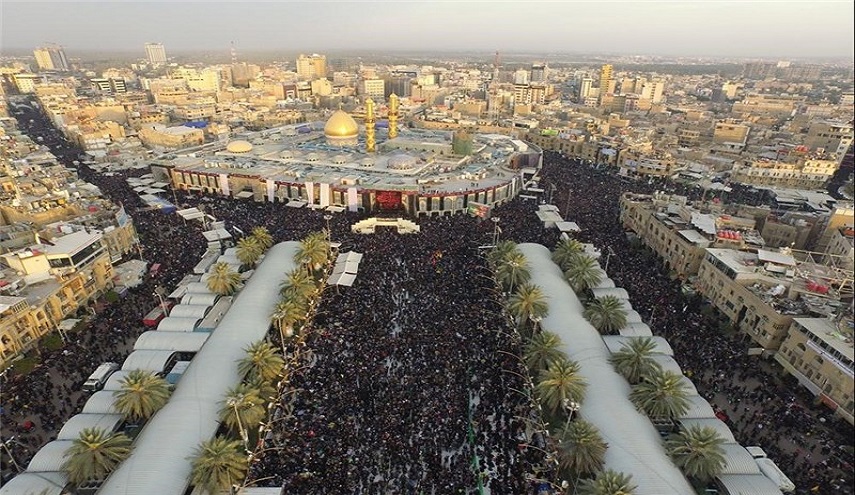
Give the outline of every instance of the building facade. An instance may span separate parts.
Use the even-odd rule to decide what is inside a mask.
[[[145,43],[144,47],[146,56],[148,63],[155,66],[165,64],[167,61],[167,57],[164,45],[161,43]]]

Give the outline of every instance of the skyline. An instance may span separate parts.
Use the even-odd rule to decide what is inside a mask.
[[[694,2],[466,2],[462,3],[300,2],[251,2],[203,3],[192,1],[164,3],[120,2],[26,2],[0,1],[0,54],[31,49],[46,43],[62,44],[73,58],[75,51],[139,52],[142,59],[144,42],[162,42],[169,53],[228,50],[232,41],[239,52],[312,52],[373,50],[438,52],[492,51],[545,53],[611,53],[684,57],[789,58],[852,58],[855,33],[851,20],[855,11],[853,2],[733,2],[713,0]],[[198,24],[200,8],[204,8],[206,23]]]

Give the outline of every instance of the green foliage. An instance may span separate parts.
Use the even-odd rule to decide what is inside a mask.
[[[689,477],[706,483],[722,472],[726,464],[725,453],[722,447],[724,440],[712,427],[693,425],[666,441],[666,448],[674,463]]]
[[[87,482],[104,480],[118,465],[130,455],[131,440],[123,434],[112,434],[103,429],[95,428],[87,428],[82,430],[78,438],[73,440],[72,444],[66,452],[66,457],[62,465],[62,469],[67,475],[70,482],[78,486]]]
[[[195,451],[191,457],[192,463],[191,483],[196,486],[201,486],[210,494],[228,493],[232,485],[240,482],[245,478],[248,467],[247,457],[242,451],[241,443],[219,436],[211,440],[202,443]]]
[[[654,341],[651,337],[637,337],[630,340],[623,348],[611,355],[610,360],[616,371],[623,376],[632,385],[640,383],[646,377],[650,376],[654,373],[661,370],[661,366],[651,357],[657,347]]]
[[[42,338],[40,344],[44,346],[44,348],[50,351],[54,351],[60,349],[65,346],[61,336],[58,332],[53,332],[48,334]]]
[[[571,479],[575,477],[595,474],[602,469],[608,444],[604,441],[596,426],[584,420],[578,418],[567,423],[558,433],[558,452],[559,468],[565,478]]]
[[[602,334],[614,334],[627,325],[627,313],[621,300],[613,296],[607,296],[591,301],[584,311],[583,316]]]
[[[579,495],[634,495],[636,489],[636,485],[632,484],[632,476],[611,470],[607,470],[600,473],[595,479],[589,480],[585,480],[581,485],[578,491]]]
[[[142,370],[133,370],[120,381],[120,389],[114,392],[116,409],[128,419],[132,421],[147,420],[167,403],[170,395],[170,387],[167,381],[151,372]]]
[[[690,406],[688,398],[688,391],[685,384],[682,380],[683,375],[670,371],[657,370],[643,379],[641,383],[633,386],[629,397],[635,404],[637,408],[647,414],[649,418],[660,419],[675,419],[686,413]]]
[[[551,363],[549,367],[542,373],[539,383],[535,386],[535,390],[546,408],[553,414],[563,410],[565,401],[572,401],[580,404],[583,402],[587,386],[586,382],[579,373],[580,369],[578,363],[564,358]]]

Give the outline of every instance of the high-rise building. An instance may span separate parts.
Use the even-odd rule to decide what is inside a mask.
[[[584,77],[581,81],[579,88],[578,99],[579,102],[583,102],[590,94],[591,90],[593,86],[593,78]]]
[[[67,71],[71,69],[63,47],[59,45],[52,44],[34,49],[34,54],[37,64],[40,70],[48,70]]]
[[[514,72],[514,77],[513,81],[515,85],[525,85],[529,83],[529,72],[524,69],[519,69]]]
[[[359,94],[377,100],[381,101],[384,99],[385,87],[385,81],[382,79],[362,79],[359,84]]]
[[[530,80],[532,83],[545,82],[547,78],[548,74],[548,67],[546,63],[536,63],[531,65],[531,73]]]
[[[163,43],[145,43],[145,49],[147,61],[152,65],[159,65],[167,63],[167,57],[165,49]]]
[[[641,90],[641,94],[642,98],[650,99],[654,103],[661,103],[663,99],[664,87],[664,83],[660,81],[652,81],[650,82],[645,82],[642,86]]]
[[[307,56],[301,53],[296,60],[296,67],[298,76],[302,79],[307,80],[312,80],[326,77],[327,68],[326,67],[326,58],[324,55],[314,54]]]
[[[599,96],[601,100],[605,95],[609,93],[610,84],[611,84],[613,76],[613,66],[610,64],[606,64],[601,67],[599,84],[600,92]]]

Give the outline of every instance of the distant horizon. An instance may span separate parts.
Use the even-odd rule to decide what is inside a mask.
[[[0,51],[2,55],[28,52],[48,42],[64,46],[70,57],[88,52],[144,55],[144,42],[162,42],[168,54],[227,53],[233,42],[238,53],[402,52],[407,53],[504,53],[666,57],[673,58],[790,60],[809,59],[851,59],[855,52],[854,3],[850,1],[785,1],[773,3],[758,1],[697,0],[692,2],[672,0],[624,2],[619,1],[519,2],[345,2],[222,2],[202,3],[190,1],[156,2],[111,1],[107,2],[56,2],[0,0]]]

